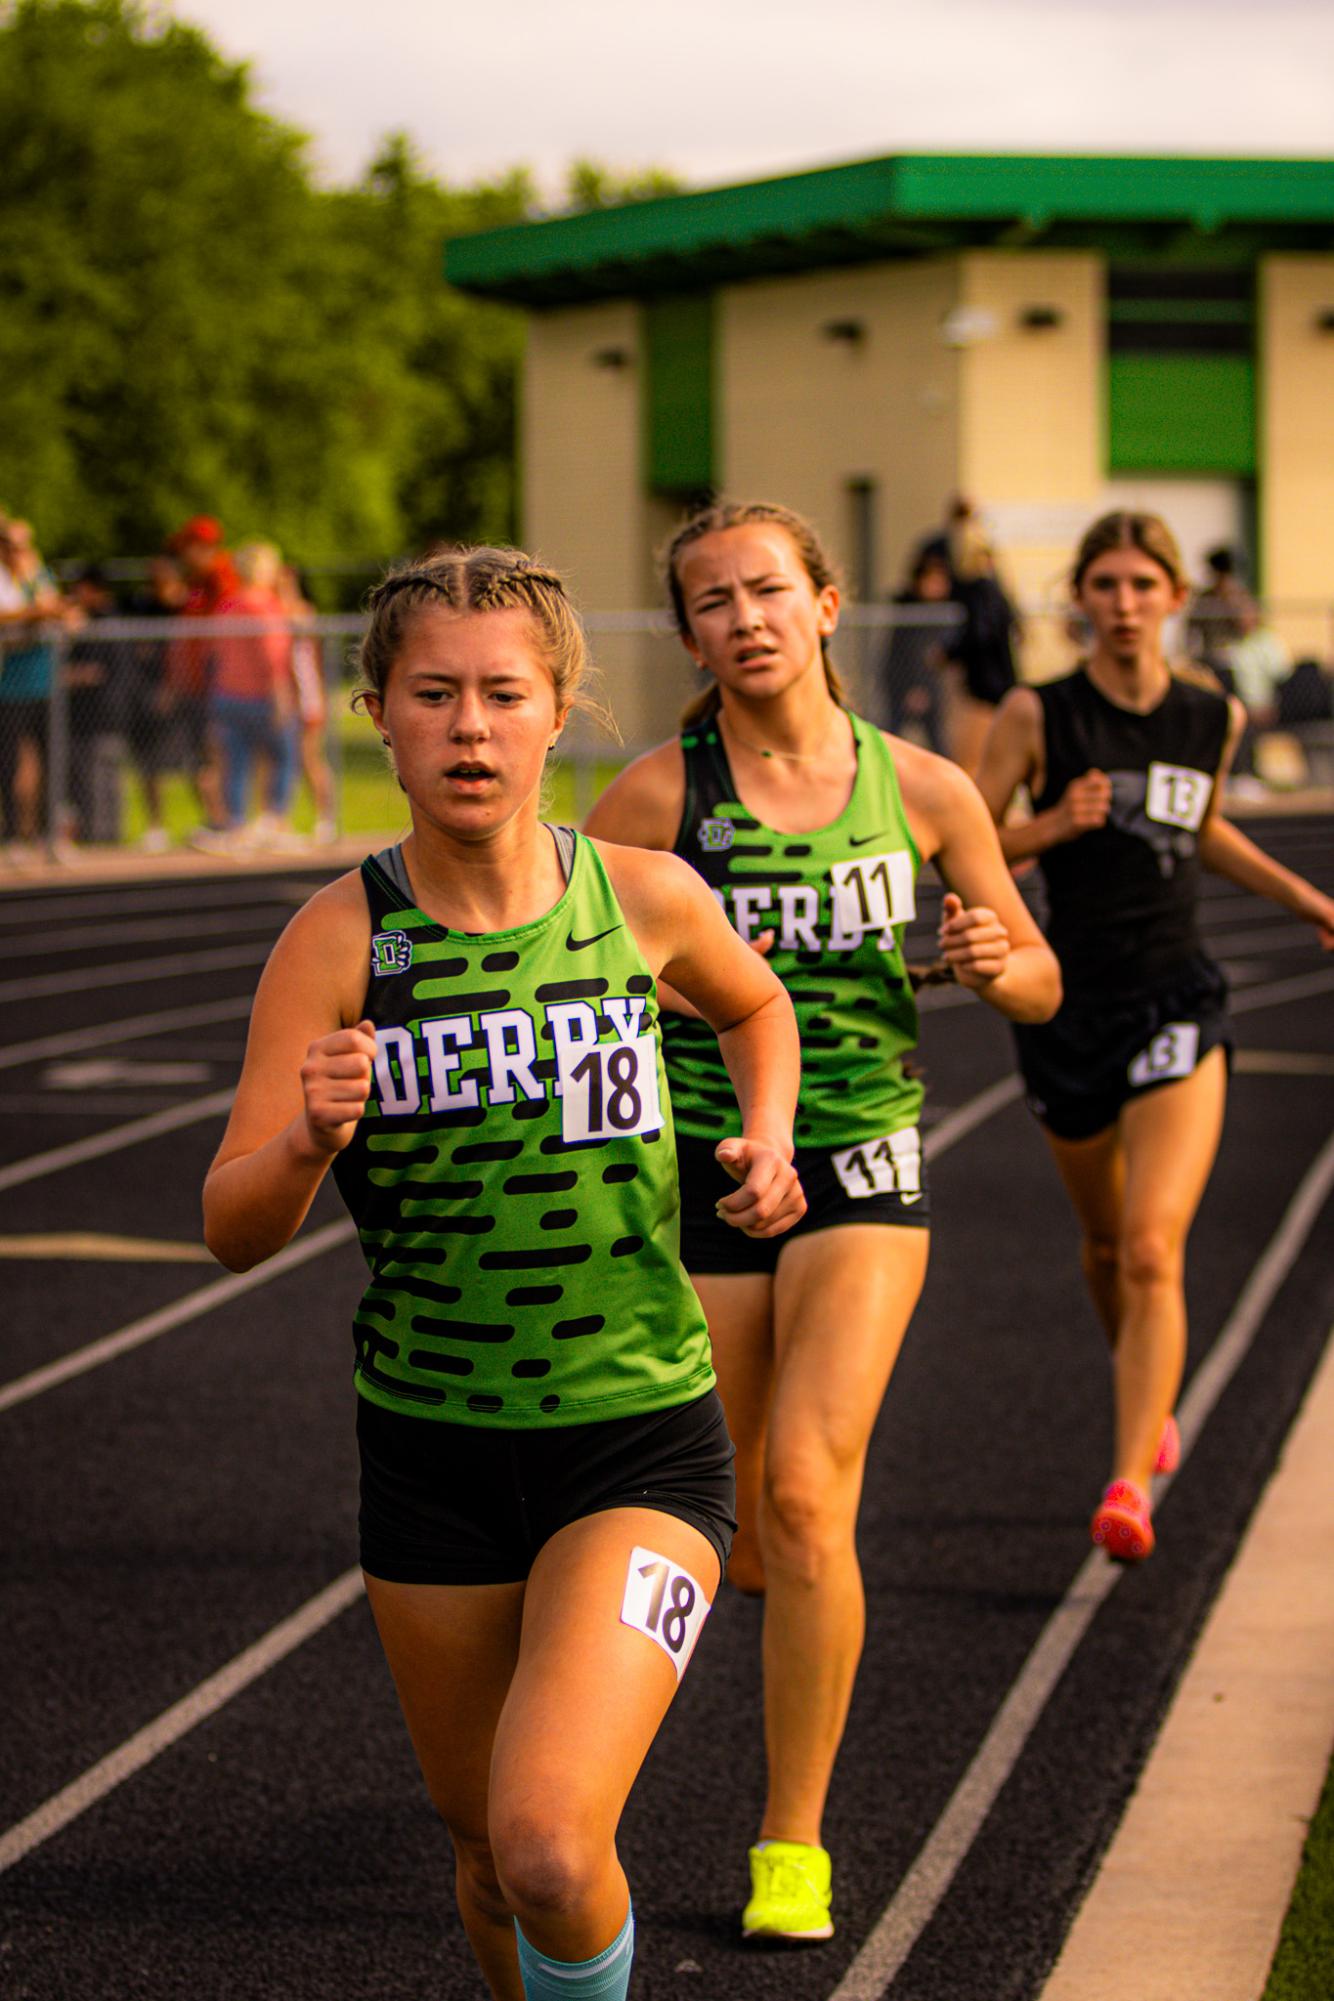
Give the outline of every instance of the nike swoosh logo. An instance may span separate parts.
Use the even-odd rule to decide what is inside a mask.
[[[567,935],[567,949],[574,952],[580,951],[596,943],[620,929],[622,925],[618,924],[610,927],[602,932],[583,939],[576,939],[572,933]]]
[[[880,830],[870,835],[861,837],[853,836],[848,836],[848,845],[855,847],[869,844],[871,842],[885,838],[888,830]]]
[[[921,1193],[905,1194],[900,1196],[900,1201],[903,1206],[909,1206],[921,1200]]]

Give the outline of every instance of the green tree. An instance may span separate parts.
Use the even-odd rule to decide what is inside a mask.
[[[254,108],[248,66],[224,60],[201,32],[135,0],[0,0],[0,503],[31,515],[52,554],[145,551],[189,513],[218,513],[232,539],[262,533],[307,564],[378,558],[437,539],[500,539],[514,535],[515,386],[523,331],[518,312],[466,299],[443,284],[441,247],[450,236],[518,222],[538,211],[532,181],[522,169],[480,186],[452,189],[429,176],[403,135],[387,138],[359,186],[325,191],[312,180],[304,136]],[[655,171],[625,178],[583,160],[570,169],[570,201],[585,208],[669,191],[674,184]]]

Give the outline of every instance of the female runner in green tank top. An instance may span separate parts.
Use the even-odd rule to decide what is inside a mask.
[[[986,810],[970,779],[945,759],[877,731],[847,709],[824,649],[839,617],[835,573],[809,524],[781,506],[709,507],[678,530],[667,555],[670,596],[683,642],[709,686],[688,712],[682,736],[634,762],[601,796],[588,825],[598,836],[685,854],[706,877],[738,932],[772,963],[792,995],[802,1035],[803,1073],[795,1135],[808,1212],[782,1246],[723,1247],[708,1212],[721,1193],[698,1149],[735,1125],[721,1094],[717,1047],[705,1024],[669,1016],[667,1046],[682,1166],[684,1259],[706,1310],[722,1395],[737,1448],[739,1530],[729,1575],[742,1589],[766,1590],[763,1649],[768,1794],[751,1860],[752,1894],[742,1918],[746,1936],[813,1942],[832,1934],[829,1857],[821,1845],[821,1819],[864,1637],[864,1605],[854,1534],[869,1435],[926,1272],[928,1233],[916,1124],[922,1089],[903,1068],[916,1039],[916,1010],[900,947],[920,864],[932,859],[947,883],[939,945],[953,976],[1011,1019],[1045,1020],[1059,1003],[1058,966],[1014,889]]]
[[[774,974],[730,930],[702,882],[682,863],[546,827],[538,815],[544,762],[577,697],[583,636],[558,578],[514,551],[470,550],[411,565],[378,587],[362,657],[365,705],[386,742],[412,813],[408,838],[313,896],[278,942],[259,986],[236,1106],[204,1191],[207,1243],[233,1269],[247,1269],[290,1241],[331,1165],[357,1222],[371,1275],[356,1322],[362,1554],[369,1598],[428,1789],[453,1838],[460,1914],[495,2001],[617,2001],[627,1993],[634,1932],[614,1835],[629,1788],[674,1692],[725,1559],[731,1516],[730,1446],[715,1394],[702,1312],[680,1265],[674,1142],[657,1032],[656,980],[664,974],[718,1031],[740,1105],[737,1135],[719,1152],[732,1179],[727,1222],[764,1239],[789,1227],[805,1206],[790,1160],[800,1052],[791,1008]]]

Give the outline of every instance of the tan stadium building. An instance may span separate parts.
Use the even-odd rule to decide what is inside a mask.
[[[1108,504],[1156,505],[1175,526],[1190,558],[1218,541],[1241,543],[1293,646],[1328,653],[1334,584],[1334,160],[912,155],[880,159],[487,232],[448,245],[445,275],[457,289],[527,308],[529,324],[521,419],[522,538],[570,575],[584,606],[609,613],[658,603],[652,555],[686,504],[709,492],[781,500],[812,516],[838,553],[855,595],[873,601],[898,584],[912,544],[939,525],[948,496],[964,492],[980,502],[1012,585],[1026,601],[1055,599],[1080,529]],[[627,639],[604,656],[626,735],[638,740],[669,727],[682,690]]]

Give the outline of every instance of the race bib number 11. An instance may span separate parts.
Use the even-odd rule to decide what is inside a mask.
[[[909,1127],[883,1138],[832,1153],[831,1161],[846,1193],[853,1198],[866,1198],[878,1194],[897,1194],[906,1205],[919,1200],[922,1193],[920,1136],[917,1127]]]
[[[833,864],[830,871],[834,911],[840,932],[855,938],[867,930],[890,934],[893,927],[905,925],[915,916],[915,896],[912,857],[905,849]],[[892,935],[881,941],[892,946]]]

